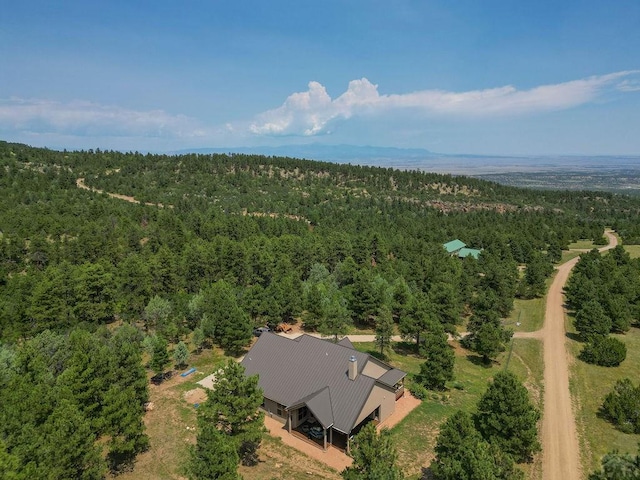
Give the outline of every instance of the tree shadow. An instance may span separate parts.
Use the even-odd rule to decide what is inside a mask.
[[[387,355],[383,353],[381,354],[379,350],[372,349],[368,349],[363,352],[378,359],[386,362],[388,361],[388,357]]]
[[[577,342],[584,343],[584,341],[578,333],[570,332],[566,332],[565,336],[570,339]]]
[[[415,343],[403,341],[399,342],[395,342],[392,346],[392,350],[396,353],[400,355],[405,355],[416,356],[417,352]]]
[[[434,476],[430,467],[422,467],[420,480],[433,480]]]
[[[477,366],[480,366],[484,368],[491,368],[494,362],[493,360],[489,359],[488,361],[483,357],[479,355],[472,354],[468,354],[466,357],[468,361]]]

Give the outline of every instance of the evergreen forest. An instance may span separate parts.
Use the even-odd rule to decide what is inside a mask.
[[[570,243],[585,238],[602,245],[604,228],[613,228],[627,246],[640,243],[640,197],[601,192],[528,190],[466,177],[255,155],[225,154],[164,155],[94,150],[56,151],[0,141],[0,462],[18,478],[98,478],[125,467],[149,446],[142,422],[149,378],[142,359],[150,356],[149,371],[160,382],[169,363],[168,349],[185,341],[201,348],[219,347],[231,357],[244,353],[257,326],[303,322],[306,329],[337,337],[355,329],[378,333],[382,352],[392,332],[398,331],[420,351],[426,342],[436,344],[445,332],[469,331],[466,345],[489,363],[511,338],[500,322],[512,311],[514,299],[543,296],[546,280]],[[638,321],[640,300],[637,263],[618,252],[607,260],[594,253],[587,256],[570,288],[569,301],[575,309],[602,309],[612,321],[603,326],[583,321],[582,334],[622,332]],[[449,255],[442,245],[456,238],[480,252],[478,258]],[[621,272],[607,281],[610,301],[589,293],[616,261]],[[432,368],[424,372],[426,387],[441,389],[449,375],[426,378]],[[179,363],[184,364],[187,353],[182,343]]]

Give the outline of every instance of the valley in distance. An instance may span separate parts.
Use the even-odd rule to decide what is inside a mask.
[[[181,150],[173,153],[236,153],[281,156],[344,163],[470,176],[511,186],[537,189],[596,190],[635,195],[640,195],[640,155],[583,156],[579,155],[493,156],[435,153],[425,149],[344,145],[326,145],[313,143],[302,145],[288,145],[273,147],[202,148]]]

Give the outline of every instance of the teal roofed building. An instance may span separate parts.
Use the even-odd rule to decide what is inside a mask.
[[[465,258],[469,256],[471,256],[475,259],[477,260],[481,252],[481,250],[469,248],[464,247],[466,248],[461,248],[458,252],[458,257],[461,258]]]
[[[446,243],[443,245],[447,252],[447,253],[451,254],[455,254],[456,253],[465,247],[466,247],[466,244],[460,240],[456,239]]]

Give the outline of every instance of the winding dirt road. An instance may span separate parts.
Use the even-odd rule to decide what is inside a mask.
[[[544,327],[536,336],[544,342],[544,409],[542,427],[543,474],[544,480],[581,480],[580,453],[574,412],[572,408],[571,396],[569,388],[569,355],[566,348],[565,313],[563,295],[563,289],[571,271],[578,261],[579,256],[558,267],[557,272],[547,296]],[[600,249],[602,251],[614,248],[617,244],[617,238],[609,231],[605,232],[610,244]]]
[[[569,354],[566,348],[565,312],[564,308],[563,289],[571,271],[578,261],[579,256],[559,266],[547,295],[544,328],[535,332],[517,332],[513,338],[535,338],[543,341],[544,347],[544,408],[542,426],[543,480],[580,480],[582,473],[580,463],[580,452],[575,419],[569,387]],[[598,250],[603,251],[614,248],[619,243],[611,231],[604,231],[610,243]],[[134,203],[142,203],[133,197],[112,193],[106,193],[111,197]],[[78,178],[75,183],[79,188],[100,193],[104,192],[84,184],[84,178]],[[350,335],[352,341],[373,341],[374,335]],[[282,334],[293,339],[300,334]],[[162,203],[156,206],[163,207]]]
[[[124,195],[115,193],[106,192],[109,197],[118,199],[126,201],[130,203],[141,204],[143,203],[131,196]],[[105,193],[104,191],[96,188],[87,186],[84,181],[85,179],[82,177],[76,179],[76,186],[81,189],[94,192],[100,194]],[[156,206],[160,208],[164,208],[164,205],[160,203],[155,203],[145,202],[144,205],[149,206]],[[173,206],[169,204],[168,208],[173,208]]]

